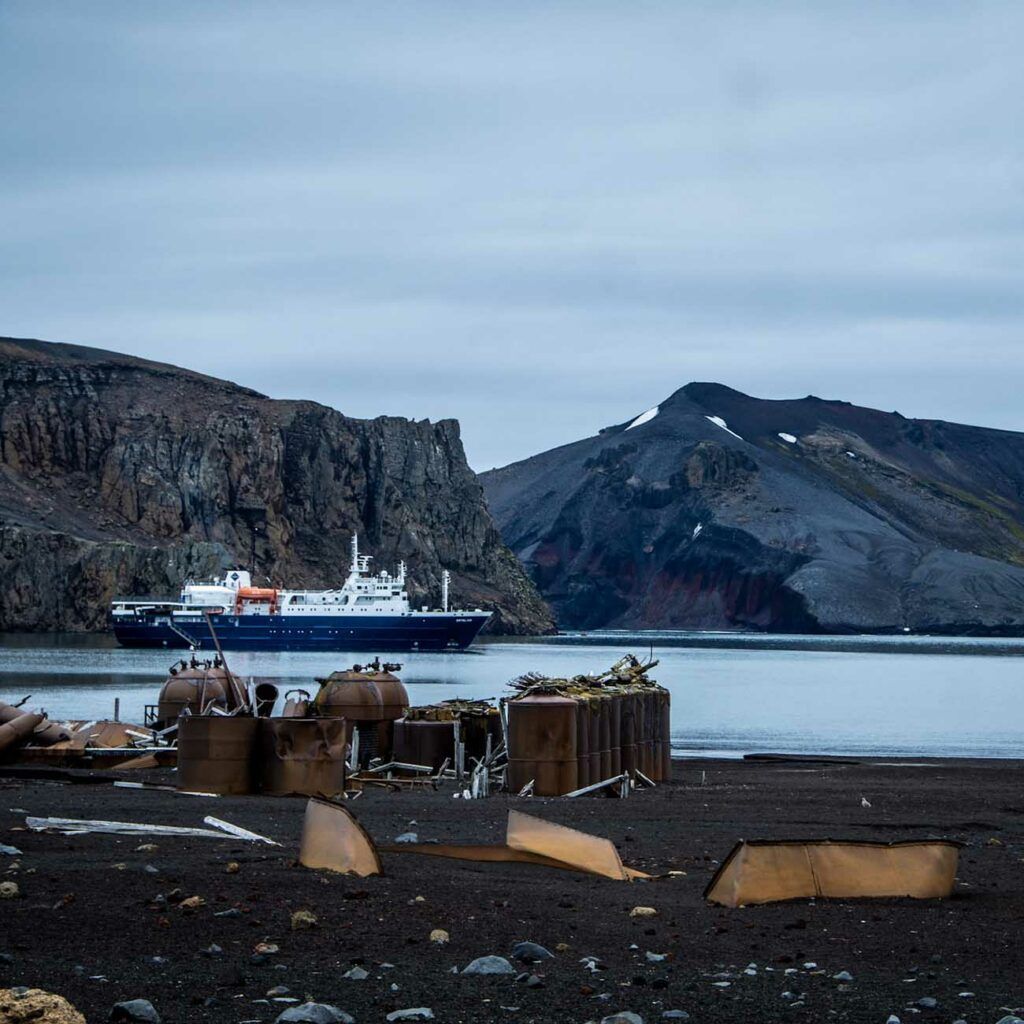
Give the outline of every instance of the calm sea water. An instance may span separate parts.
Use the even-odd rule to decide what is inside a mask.
[[[1024,757],[1024,640],[748,636],[674,633],[626,634],[607,633],[539,639],[483,642],[467,653],[391,655],[404,665],[401,675],[415,704],[424,704],[451,697],[501,697],[509,680],[530,670],[560,676],[603,670],[625,652],[652,653],[661,661],[653,675],[672,692],[672,744],[677,755],[739,755],[763,751],[840,754]],[[110,717],[115,696],[120,698],[122,719],[141,721],[144,705],[154,702],[174,652],[122,650],[108,636],[0,636],[0,700],[14,702],[27,695],[56,718]],[[228,653],[230,666],[237,674],[272,679],[281,689],[302,688],[315,691],[314,678],[367,659],[365,654]]]

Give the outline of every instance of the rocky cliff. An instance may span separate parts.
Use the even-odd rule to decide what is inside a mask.
[[[1024,434],[921,420],[811,397],[792,401],[760,401],[719,384],[689,384],[652,411],[591,437],[483,475],[485,493],[505,540],[521,558],[563,627],[758,629],[788,631],[1024,633]]]
[[[480,484],[466,462],[456,421],[414,422],[392,416],[360,421],[311,402],[272,400],[253,391],[179,368],[89,348],[0,338],[0,630],[91,629],[102,627],[110,599],[116,595],[172,593],[189,576],[205,576],[232,565],[255,565],[258,577],[295,587],[336,585],[347,570],[349,537],[354,530],[382,568],[406,558],[411,570],[410,596],[415,604],[437,604],[442,568],[453,571],[452,601],[495,610],[491,628],[507,632],[543,632],[551,627],[550,614],[514,556],[504,547],[484,502]]]

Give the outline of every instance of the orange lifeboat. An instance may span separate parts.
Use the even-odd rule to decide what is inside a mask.
[[[235,601],[235,614],[243,614],[246,604],[268,604],[268,614],[276,614],[278,609],[278,590],[274,588],[241,587],[237,590]]]

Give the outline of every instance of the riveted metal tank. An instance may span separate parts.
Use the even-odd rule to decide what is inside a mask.
[[[454,758],[454,740],[455,720],[443,721],[402,719],[394,723],[394,735],[392,760],[403,763],[429,766],[434,772],[438,771],[445,760]]]
[[[605,780],[611,778],[616,774],[613,770],[612,764],[611,741],[611,707],[614,699],[609,695],[601,695],[597,701],[600,742],[600,780]]]
[[[253,792],[256,784],[254,761],[260,720],[255,718],[214,715],[208,716],[186,715],[179,719],[177,787],[183,790],[229,794],[241,794]]]
[[[346,670],[333,673],[324,679],[319,679],[320,688],[313,701],[313,709],[318,716],[344,718],[351,722],[376,722],[384,720],[384,708],[380,691],[374,681],[361,671]]]
[[[622,694],[613,693],[608,696],[609,704],[608,714],[609,722],[610,777],[614,777],[619,775],[623,772],[621,747],[622,723]]]
[[[601,729],[600,716],[600,697],[581,701],[579,707],[580,713],[586,713],[590,720],[590,739],[589,762],[591,783],[602,781],[607,777],[602,775]]]
[[[621,731],[620,736],[621,758],[621,770],[634,776],[637,768],[637,718],[636,709],[637,699],[635,694],[631,692],[621,694]]]
[[[259,726],[258,767],[260,789],[267,794],[333,795],[344,791],[345,781],[346,723],[342,718],[270,718],[261,719]]]
[[[510,787],[515,793],[533,779],[535,796],[558,796],[579,788],[579,772],[577,742],[577,701],[567,697],[537,694],[508,701],[509,759]]]
[[[201,664],[196,667],[187,667],[169,675],[159,693],[156,725],[159,729],[174,724],[186,707],[191,715],[200,715],[211,706],[223,710],[228,707],[228,674],[222,667],[206,666]]]
[[[576,738],[577,778],[578,788],[583,788],[598,780],[593,778],[591,774],[590,749],[591,743],[591,719],[583,703],[577,707],[576,722]]]
[[[382,708],[382,717],[378,725],[377,754],[385,761],[393,759],[394,733],[394,723],[404,715],[409,706],[409,698],[405,685],[386,667],[384,671],[369,671],[365,673],[376,686],[381,698]]]
[[[671,749],[671,702],[670,695],[667,691],[661,695],[661,720],[662,742],[662,778],[666,781],[671,780],[672,776]]]

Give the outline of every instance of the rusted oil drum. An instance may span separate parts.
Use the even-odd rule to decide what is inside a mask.
[[[672,776],[671,747],[671,698],[669,693],[665,692],[661,697],[662,758],[662,779],[666,781],[671,780]]]
[[[623,693],[621,697],[621,728],[620,739],[622,771],[634,776],[637,766],[637,730],[636,697],[635,693]]]
[[[264,718],[260,721],[258,769],[260,788],[268,794],[333,795],[344,791],[346,739],[345,720],[335,718],[303,719],[301,718]]]
[[[223,710],[227,709],[228,678],[223,668],[188,668],[168,677],[161,689],[158,700],[157,727],[162,728],[174,723],[186,707],[192,715],[198,716],[210,706]]]
[[[577,706],[576,725],[576,741],[578,788],[583,788],[598,780],[592,778],[590,765],[591,721],[589,713],[580,713],[585,711],[586,705],[580,702]]]
[[[622,696],[618,694],[609,694],[609,735],[610,757],[611,762],[610,769],[611,773],[609,777],[619,776],[623,771],[621,751],[622,735]]]
[[[384,708],[379,689],[372,679],[362,673],[346,671],[333,673],[321,682],[321,687],[313,701],[315,711],[319,716],[344,718],[351,722],[376,722],[384,720]]]
[[[636,756],[637,769],[649,777],[650,771],[651,737],[648,710],[648,704],[645,693],[640,692],[635,695],[637,745]]]
[[[454,733],[455,723],[451,721],[408,720],[403,719],[394,723],[393,760],[402,763],[428,766],[435,772],[439,770],[445,759],[454,759]]]
[[[603,781],[605,777],[602,773],[601,731],[600,716],[600,699],[591,698],[580,703],[580,711],[585,710],[590,720],[590,741],[589,760],[590,774],[592,783]]]
[[[611,747],[611,712],[612,698],[608,695],[602,695],[597,702],[599,714],[601,781],[611,778],[617,773],[613,771]]]
[[[533,779],[535,796],[557,796],[579,788],[579,775],[577,755],[577,702],[569,697],[534,695],[507,702],[509,737],[509,765],[510,787],[515,793]]]
[[[225,794],[243,794],[254,791],[254,758],[260,720],[253,718],[187,715],[179,719],[177,787],[184,790]]]

